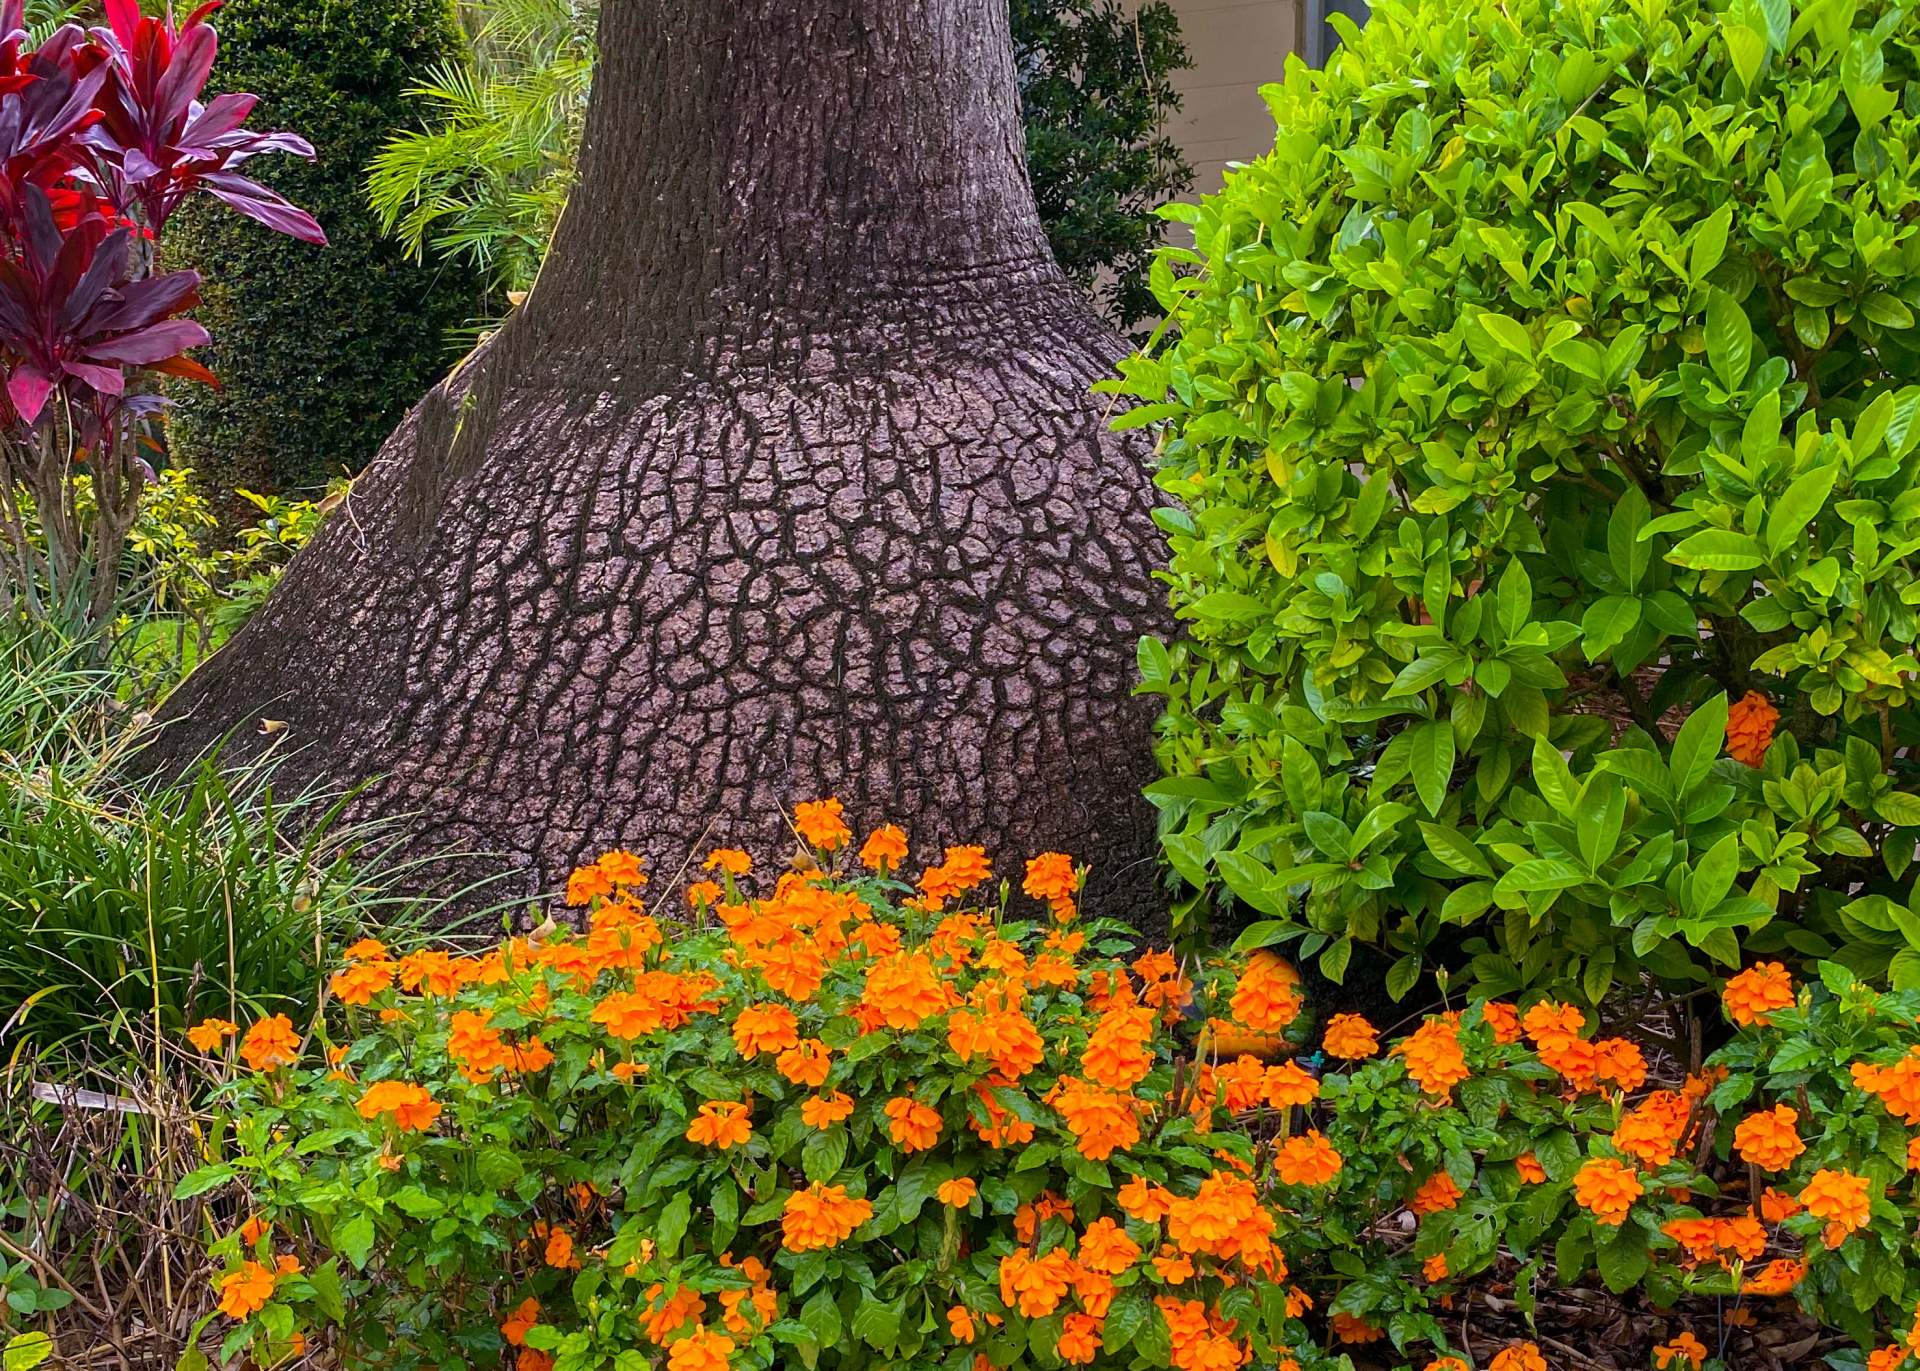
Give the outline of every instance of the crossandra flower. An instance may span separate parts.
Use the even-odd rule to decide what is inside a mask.
[[[1043,1318],[1054,1312],[1071,1288],[1074,1272],[1074,1261],[1063,1249],[1054,1248],[1042,1256],[1035,1257],[1023,1248],[1001,1258],[999,1265],[1000,1296],[1003,1304],[1029,1319]]]
[[[668,1371],[727,1371],[729,1359],[735,1348],[734,1342],[724,1334],[704,1329],[697,1330],[671,1344],[668,1350]]]
[[[1676,1091],[1654,1091],[1622,1117],[1612,1139],[1615,1147],[1633,1157],[1643,1166],[1656,1169],[1670,1162],[1684,1143],[1692,1107],[1685,1097]]]
[[[1417,1215],[1424,1215],[1451,1210],[1457,1206],[1464,1193],[1448,1172],[1441,1170],[1433,1173],[1417,1188],[1409,1202],[1409,1208]]]
[[[1423,1277],[1430,1282],[1436,1282],[1446,1279],[1449,1274],[1449,1267],[1445,1252],[1439,1252],[1425,1259],[1422,1266]]]
[[[939,1185],[936,1191],[936,1196],[943,1204],[956,1209],[964,1208],[971,1204],[977,1193],[977,1185],[974,1179],[963,1177],[946,1180]]]
[[[852,833],[844,821],[842,804],[836,797],[800,803],[795,807],[794,826],[801,838],[812,847],[823,852],[831,852],[851,841]]]
[[[1750,767],[1760,767],[1773,739],[1775,727],[1779,719],[1779,712],[1762,693],[1750,690],[1729,707],[1725,729],[1726,751],[1730,757]]]
[[[1798,1200],[1808,1213],[1827,1222],[1822,1239],[1827,1247],[1834,1248],[1869,1221],[1871,1205],[1868,1189],[1868,1178],[1843,1169],[1823,1169],[1816,1172],[1799,1194]]]
[[[1342,1166],[1341,1154],[1316,1130],[1309,1130],[1305,1133],[1288,1137],[1280,1146],[1275,1158],[1277,1174],[1283,1184],[1315,1186],[1328,1183],[1338,1175]]]
[[[1772,1109],[1757,1111],[1746,1116],[1735,1128],[1734,1143],[1742,1159],[1766,1171],[1784,1171],[1806,1148],[1796,1131],[1797,1111],[1784,1104],[1776,1104]]]
[[[1353,1013],[1341,1013],[1330,1017],[1323,1034],[1322,1048],[1331,1056],[1348,1060],[1361,1060],[1375,1055],[1379,1051],[1378,1032],[1364,1016]]]
[[[1077,1258],[1083,1266],[1108,1275],[1119,1275],[1133,1266],[1141,1255],[1141,1249],[1127,1234],[1125,1229],[1107,1217],[1102,1217],[1087,1227],[1078,1245]]]
[[[251,1026],[242,1041],[239,1054],[250,1068],[256,1071],[269,1071],[294,1064],[298,1059],[299,1037],[287,1015],[279,1014],[258,1021]]]
[[[1157,1223],[1167,1215],[1173,1195],[1167,1190],[1135,1174],[1116,1194],[1116,1200],[1123,1211],[1133,1218],[1144,1222]]]
[[[941,1130],[942,1119],[938,1111],[909,1097],[897,1097],[888,1101],[883,1110],[887,1118],[890,1138],[905,1152],[911,1153],[931,1149],[937,1141]]]
[[[1522,1039],[1523,1033],[1518,1012],[1512,1004],[1501,1002],[1486,1002],[1481,1007],[1483,1019],[1493,1030],[1496,1043],[1502,1045],[1517,1043]]]
[[[1860,1089],[1879,1098],[1888,1112],[1910,1126],[1920,1125],[1920,1047],[1916,1047],[1891,1065],[1883,1067],[1864,1062],[1854,1063],[1850,1070],[1853,1082]]]
[[[1447,1016],[1433,1016],[1395,1049],[1405,1056],[1408,1075],[1426,1093],[1443,1099],[1450,1096],[1453,1087],[1468,1078],[1470,1073],[1459,1041],[1457,1027]]]
[[[389,1114],[396,1128],[402,1131],[423,1131],[432,1127],[442,1109],[423,1085],[399,1081],[381,1081],[367,1087],[357,1105],[357,1110],[361,1117],[370,1120]]]
[[[886,824],[873,830],[863,844],[858,854],[858,860],[867,868],[884,874],[896,870],[909,853],[906,833],[896,825]]]
[[[1547,1180],[1547,1174],[1534,1152],[1528,1151],[1516,1158],[1514,1163],[1521,1181],[1526,1184],[1541,1184]]]
[[[565,903],[573,907],[585,906],[597,899],[609,897],[613,892],[613,883],[608,874],[597,865],[588,865],[576,869],[569,875],[564,894]]]
[[[1632,1205],[1644,1192],[1644,1187],[1632,1169],[1617,1161],[1605,1158],[1588,1160],[1574,1177],[1575,1202],[1593,1214],[1597,1223],[1616,1227],[1623,1223]]]
[[[218,1283],[219,1294],[218,1309],[232,1319],[245,1319],[265,1306],[272,1297],[277,1278],[275,1272],[257,1261],[247,1260],[238,1270],[224,1275]]]
[[[797,1046],[799,1042],[797,1019],[791,1010],[778,1004],[749,1005],[741,1010],[732,1027],[732,1035],[740,1055],[750,1059],[763,1053],[780,1053]]]
[[[779,1054],[776,1065],[782,1076],[793,1083],[813,1088],[824,1085],[831,1071],[831,1051],[821,1039],[805,1038]]]
[[[748,875],[753,867],[750,855],[739,849],[722,847],[712,850],[702,863],[702,870],[715,871],[737,877]]]
[[[1684,1371],[1688,1368],[1697,1371],[1708,1355],[1707,1347],[1690,1331],[1683,1331],[1666,1343],[1657,1345],[1651,1350],[1658,1371]]]
[[[948,994],[931,959],[921,952],[899,952],[883,958],[870,969],[862,995],[862,1004],[872,1009],[881,1023],[896,1029],[909,1030],[916,1028],[928,1018],[943,1012],[950,1007]]]
[[[1054,918],[1062,922],[1072,919],[1076,912],[1076,897],[1081,884],[1081,875],[1075,868],[1072,858],[1060,852],[1047,852],[1028,861],[1022,885],[1025,894],[1047,903]]]
[[[382,960],[355,961],[334,974],[329,981],[330,992],[345,1004],[359,1006],[367,1005],[374,996],[391,988],[395,980],[395,968],[392,963]]]
[[[1078,1151],[1090,1160],[1107,1161],[1115,1151],[1123,1151],[1135,1145],[1140,1137],[1139,1116],[1140,1102],[1128,1092],[1111,1090],[1070,1076],[1063,1076],[1050,1101],[1075,1137]]]
[[[1292,966],[1270,951],[1260,950],[1251,954],[1237,981],[1230,1003],[1233,1019],[1240,1025],[1260,1032],[1277,1032],[1291,1025],[1303,1007],[1298,974]]]
[[[1494,1356],[1488,1365],[1488,1371],[1549,1371],[1548,1364],[1536,1344],[1528,1341],[1512,1343]]]
[[[1103,1014],[1088,1037],[1081,1059],[1082,1072],[1087,1080],[1114,1090],[1130,1089],[1152,1070],[1153,1056],[1148,1046],[1154,1036],[1154,1012],[1150,1009],[1124,1004]]]
[[[947,1317],[950,1334],[955,1340],[965,1344],[971,1344],[976,1339],[976,1324],[970,1311],[963,1305],[956,1304],[947,1311]]]
[[[1741,1286],[1741,1293],[1772,1297],[1790,1294],[1804,1277],[1806,1270],[1805,1263],[1796,1259],[1780,1258],[1772,1261],[1758,1271],[1745,1276]]]
[[[237,1024],[221,1019],[211,1017],[188,1029],[186,1035],[191,1044],[202,1053],[213,1053],[225,1039],[238,1031]]]
[[[803,1122],[811,1128],[820,1129],[828,1128],[850,1116],[855,1108],[852,1099],[844,1092],[835,1090],[830,1096],[813,1096],[802,1102],[801,1115]]]
[[[1771,1022],[1770,1011],[1791,1008],[1795,1001],[1793,984],[1787,969],[1780,962],[1763,962],[1755,965],[1729,979],[1723,991],[1723,1002],[1730,1017],[1741,1026],[1766,1026]]]
[[[784,1207],[782,1220],[783,1244],[788,1250],[803,1251],[837,1246],[871,1217],[872,1207],[868,1200],[850,1197],[844,1187],[817,1182],[790,1195]]]
[[[694,1119],[684,1134],[689,1141],[724,1151],[746,1144],[752,1136],[749,1105],[743,1102],[710,1100],[702,1103]]]
[[[1337,1310],[1330,1318],[1330,1329],[1340,1341],[1352,1344],[1365,1344],[1381,1340],[1386,1336],[1385,1330],[1374,1325],[1359,1316]]]
[[[529,1296],[518,1305],[501,1325],[501,1333],[510,1346],[524,1346],[526,1333],[539,1322],[540,1305],[536,1298]]]
[[[1091,1363],[1102,1349],[1099,1320],[1084,1311],[1067,1314],[1054,1350],[1067,1363],[1083,1365]]]
[[[1264,1091],[1267,1103],[1276,1109],[1308,1104],[1320,1095],[1319,1081],[1294,1062],[1285,1062],[1265,1069],[1264,1078]]]

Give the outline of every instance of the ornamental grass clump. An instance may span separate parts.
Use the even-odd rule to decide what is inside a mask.
[[[1440,962],[1493,996],[1555,992],[1596,1004],[1617,984],[1699,990],[1758,954],[1808,967],[1833,956],[1880,983],[1920,985],[1920,927],[1909,891],[1920,807],[1911,754],[1920,737],[1914,548],[1920,545],[1920,176],[1920,10],[1887,1],[1384,0],[1319,72],[1295,60],[1267,90],[1277,145],[1196,206],[1175,207],[1195,246],[1166,248],[1155,279],[1171,340],[1125,363],[1117,388],[1144,401],[1123,423],[1165,425],[1161,485],[1179,640],[1142,644],[1143,687],[1166,698],[1159,745],[1165,857],[1187,891],[1177,917],[1192,930],[1233,904],[1263,920],[1251,943],[1285,942],[1339,980],[1357,944],[1388,954],[1387,989],[1404,995]]]

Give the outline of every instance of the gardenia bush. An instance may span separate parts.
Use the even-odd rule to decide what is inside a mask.
[[[271,1365],[324,1343],[347,1368],[514,1364],[518,1371],[874,1366],[1325,1367],[1353,1346],[1385,1341],[1429,1371],[1466,1368],[1450,1298],[1501,1261],[1526,1299],[1548,1270],[1674,1301],[1799,1302],[1896,1366],[1904,1359],[1920,1289],[1910,1238],[1920,1108],[1920,997],[1878,995],[1834,965],[1807,987],[1773,963],[1743,970],[1724,993],[1734,1039],[1693,1077],[1652,1089],[1644,1050],[1562,1002],[1484,1002],[1428,1018],[1396,1045],[1354,1014],[1326,1025],[1323,1076],[1288,1058],[1284,1037],[1301,1009],[1296,975],[1270,952],[1184,964],[1078,912],[1083,873],[1059,853],[1033,859],[1014,898],[974,847],[955,847],[907,883],[905,834],[883,825],[857,848],[835,801],[797,810],[809,862],[759,880],[746,853],[719,848],[686,891],[685,925],[645,913],[643,864],[621,851],[575,873],[566,892],[585,932],[541,931],[472,956],[354,944],[331,983],[337,1011],[314,1023],[205,1021],[188,1035],[212,1068],[236,1071],[209,1162],[182,1191],[234,1187],[235,1228],[214,1236],[224,1352]],[[1540,1347],[1518,1339],[1490,1359],[1494,1371],[1540,1371]],[[1706,1344],[1685,1328],[1659,1350],[1699,1367]],[[1269,1060],[1231,1053],[1233,1041],[1265,1038]]]
[[[1165,855],[1185,887],[1180,924],[1197,930],[1229,902],[1262,916],[1255,944],[1281,940],[1339,980],[1357,943],[1389,952],[1388,988],[1403,995],[1437,962],[1465,970],[1487,995],[1550,990],[1597,1004],[1616,985],[1699,989],[1754,956],[1839,960],[1875,982],[1920,986],[1920,927],[1909,886],[1920,807],[1914,780],[1920,424],[1920,225],[1916,225],[1920,10],[1879,0],[1782,4],[1753,0],[1384,0],[1321,72],[1290,59],[1284,82],[1267,88],[1277,145],[1197,206],[1176,207],[1196,246],[1165,249],[1155,280],[1176,340],[1126,364],[1120,388],[1146,401],[1125,422],[1163,424],[1171,587],[1185,637],[1141,646],[1144,686],[1168,701],[1160,742]]]

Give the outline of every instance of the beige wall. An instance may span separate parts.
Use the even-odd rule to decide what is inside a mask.
[[[1169,128],[1195,170],[1194,194],[1218,189],[1226,162],[1246,159],[1272,149],[1273,124],[1257,88],[1282,77],[1285,56],[1299,44],[1301,27],[1299,0],[1172,0],[1193,65],[1173,78],[1184,106]]]

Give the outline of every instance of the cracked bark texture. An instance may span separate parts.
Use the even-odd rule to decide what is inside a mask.
[[[493,340],[410,415],[264,608],[168,701],[157,755],[176,764],[233,730],[232,748],[282,752],[281,782],[364,783],[356,813],[407,816],[412,850],[504,853],[523,893],[552,888],[577,860],[626,845],[668,873],[722,841],[774,857],[792,846],[783,812],[800,799],[839,794],[855,827],[897,820],[927,861],[946,843],[982,840],[1016,882],[1022,857],[1058,848],[1095,864],[1089,907],[1157,923],[1152,821],[1139,789],[1152,778],[1151,703],[1130,696],[1137,636],[1165,627],[1147,444],[1107,430],[1108,405],[1086,392],[1124,350],[1051,261],[1027,185],[1003,0],[606,0],[601,63],[576,192],[532,296]]]

